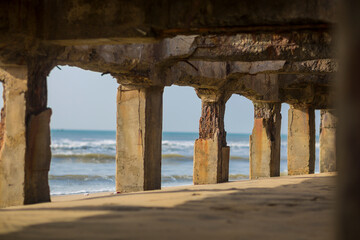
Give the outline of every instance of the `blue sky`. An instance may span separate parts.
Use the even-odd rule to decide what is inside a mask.
[[[115,80],[109,75],[103,76],[99,73],[88,71],[73,67],[62,66],[61,70],[54,68],[51,72],[48,78],[48,106],[52,108],[53,112],[51,123],[51,129],[73,129],[96,130],[115,130],[116,124],[116,93],[118,85]],[[163,131],[190,132],[197,132],[201,109],[201,101],[196,95],[194,89],[190,87],[171,86],[165,88],[163,98]],[[251,133],[253,125],[253,109],[252,102],[244,97],[237,95],[233,95],[226,104],[225,123],[226,131],[230,133]],[[282,104],[282,134],[287,134],[287,116],[288,104]],[[319,129],[319,111],[316,111],[316,116],[317,136]]]

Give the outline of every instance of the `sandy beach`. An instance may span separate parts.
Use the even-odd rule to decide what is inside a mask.
[[[212,185],[169,187],[162,190],[123,194],[104,193],[84,195],[70,195],[53,197],[51,203],[46,203],[0,209],[0,239],[178,239],[334,239],[334,217],[336,174],[314,174],[298,176],[287,176],[268,179],[241,181]]]

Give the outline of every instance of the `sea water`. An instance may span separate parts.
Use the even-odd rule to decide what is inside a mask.
[[[52,130],[51,134],[52,144],[51,142],[52,156],[49,178],[51,195],[75,194],[111,191],[115,191],[115,175],[116,131],[110,131],[59,130]],[[199,134],[197,133],[164,132],[162,140],[162,187],[184,185],[192,185],[193,161],[193,149],[195,140]],[[230,149],[229,181],[249,179],[249,134],[237,134],[227,133],[227,143]],[[281,159],[280,170],[283,175],[287,175],[287,162],[286,158],[287,152],[287,137],[283,135],[281,142]],[[315,172],[319,172],[318,154],[319,156],[319,145],[317,137],[316,150],[316,165]]]

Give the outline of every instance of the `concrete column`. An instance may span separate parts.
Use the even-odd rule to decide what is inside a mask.
[[[35,61],[31,61],[27,66],[18,66],[4,67],[0,69],[0,78],[4,83],[4,106],[2,110],[1,119],[2,134],[0,156],[0,207],[50,201],[49,187],[48,182],[48,173],[50,166],[51,155],[50,144],[50,130],[49,126],[51,113],[51,109],[46,108],[47,102],[46,78],[52,66],[45,64],[41,64]]]
[[[315,117],[314,110],[311,106],[303,104],[302,105],[291,105],[288,114],[288,174],[291,175],[310,174],[314,173],[315,161]]]
[[[280,135],[281,129],[281,116],[280,112],[281,108],[281,103],[254,102],[254,126],[250,140],[250,179],[278,176],[280,175],[280,149],[281,139]]]
[[[224,182],[228,182],[229,168],[229,159],[230,149],[226,143],[226,133],[224,127],[224,122],[225,104],[227,100],[224,94],[216,95],[209,95],[208,93],[200,92],[198,89],[197,93],[202,100],[202,111],[199,123],[199,138],[195,141],[194,150],[194,167],[193,180],[194,184],[208,184]]]
[[[320,154],[319,158],[320,166],[320,172],[332,172],[336,171],[336,132],[337,118],[335,115],[334,110],[321,110],[320,138]]]
[[[161,152],[162,130],[162,101],[163,87],[130,88],[121,85],[118,89],[117,100],[117,142],[116,161],[117,165],[116,170],[116,188],[117,192],[129,192],[159,189],[161,188]]]

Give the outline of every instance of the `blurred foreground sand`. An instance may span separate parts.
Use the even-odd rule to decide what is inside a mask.
[[[99,194],[59,196],[52,198],[53,203],[46,203],[0,209],[0,239],[178,239],[327,239],[334,239],[335,211],[335,196],[336,174],[313,174],[300,176],[289,176],[258,180],[234,182],[212,185],[169,187],[162,190],[124,194],[103,193]]]

